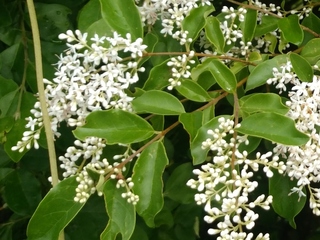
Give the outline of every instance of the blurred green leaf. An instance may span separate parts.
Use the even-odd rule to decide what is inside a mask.
[[[135,4],[134,0],[116,0],[118,1],[110,0],[100,0],[102,17],[117,33],[122,35],[122,37],[125,37],[127,33],[131,34],[133,40],[140,38],[143,36],[142,22],[141,21],[139,12]]]
[[[300,45],[302,43],[304,35],[304,33],[299,23],[299,17],[296,15],[289,15],[288,17],[284,17],[282,18],[278,21],[278,25],[286,41],[292,43],[296,45]]]
[[[271,32],[277,29],[278,28],[278,24],[279,18],[277,18],[273,16],[267,15],[263,15],[261,19],[261,23],[256,26],[255,33],[255,37],[259,37],[263,35]]]
[[[240,133],[247,134],[252,136],[259,137],[278,143],[286,145],[302,145],[308,143],[309,137],[296,129],[294,121],[290,118],[276,113],[268,112],[256,113],[251,115],[244,119],[241,123],[241,127],[237,129]]]
[[[132,101],[133,108],[135,112],[140,113],[150,113],[162,115],[178,115],[185,112],[184,108],[180,101],[174,96],[168,93],[162,91],[156,90],[151,90],[146,92],[142,95],[136,98]]]
[[[46,40],[50,40],[57,39],[59,34],[65,32],[71,28],[71,24],[68,15],[71,14],[71,10],[64,5],[56,4],[51,4],[36,2],[35,6],[39,28],[41,38]]]
[[[146,223],[150,227],[155,227],[154,219],[157,213],[162,209],[163,205],[163,184],[162,177],[164,170],[166,166],[169,162],[162,142],[154,142],[143,151],[139,157],[133,169],[133,174],[132,179],[134,183],[133,192],[139,196],[139,201],[136,206],[137,212],[144,219]]]
[[[196,193],[197,192],[186,185],[187,181],[195,176],[192,172],[193,168],[193,167],[191,163],[184,163],[175,168],[173,172],[172,172],[165,185],[165,190],[164,195],[167,197],[171,198],[171,199],[180,203],[185,204],[193,203],[194,201],[194,197]]]
[[[220,27],[220,23],[218,19],[216,17],[212,16],[211,16],[207,18],[206,17],[205,33],[207,38],[215,47],[218,53],[222,53],[224,52],[225,42],[224,36]]]
[[[27,216],[32,214],[41,200],[41,190],[39,182],[33,174],[24,170],[20,169],[21,170],[15,170],[4,179],[4,187],[5,185],[3,196],[4,200],[11,210],[18,214],[22,216]]]
[[[150,137],[154,134],[154,130],[148,122],[139,116],[135,114],[121,110],[117,109],[113,110],[97,111],[90,113],[86,119],[86,123],[84,126],[80,127],[73,131],[74,135],[78,138],[83,140],[87,137],[93,136],[106,139],[107,143],[110,144],[120,143],[125,144],[142,141]]]
[[[58,183],[55,187],[51,189],[40,203],[37,208],[29,222],[28,226],[27,231],[28,240],[58,239],[60,231],[64,229],[69,223],[77,214],[80,211],[84,204],[79,203],[74,201],[75,194],[76,194],[75,190],[78,185],[78,183],[75,176],[74,177],[70,177]]]
[[[296,228],[296,224],[294,220],[295,216],[302,210],[306,202],[306,196],[300,196],[296,193],[291,193],[291,190],[295,187],[297,187],[297,180],[292,180],[286,175],[282,175],[275,171],[274,172],[273,178],[269,178],[269,194],[273,196],[272,206],[275,212],[285,219],[289,221],[290,225],[294,228]],[[305,195],[306,193],[305,188],[303,186],[302,190]]]
[[[291,53],[289,56],[293,67],[294,72],[295,72],[300,80],[304,82],[312,82],[313,76],[313,70],[311,66],[304,58],[299,55],[295,53]]]
[[[180,86],[176,86],[175,89],[182,95],[188,99],[192,101],[199,102],[207,102],[211,100],[211,98],[207,92],[196,82],[188,79],[183,79]]]
[[[105,197],[105,202],[107,213],[109,217],[108,225],[105,229],[101,234],[100,239],[103,240],[115,240],[120,233],[122,238],[123,239],[129,239],[133,233],[135,226],[136,222],[135,207],[133,204],[127,202],[127,200],[120,195],[127,190],[123,188],[116,188],[116,181],[108,180],[104,185],[103,193]]]
[[[101,19],[102,19],[100,1],[98,0],[91,0],[79,11],[78,18],[78,29],[83,32],[85,32],[89,27],[91,25]]]
[[[300,55],[306,59],[311,65],[314,65],[320,58],[320,47],[319,49],[320,39],[318,38],[316,38],[311,40],[303,47]]]

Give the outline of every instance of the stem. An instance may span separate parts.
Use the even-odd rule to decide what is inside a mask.
[[[27,4],[29,12],[30,19],[33,39],[35,58],[37,85],[39,94],[39,98],[45,130],[47,140],[49,156],[51,174],[52,178],[52,183],[53,187],[57,185],[59,180],[58,177],[58,170],[57,166],[55,149],[53,132],[52,132],[50,119],[47,108],[46,102],[45,91],[43,81],[42,57],[41,52],[41,46],[40,37],[37,19],[34,5],[33,0],[27,0]],[[64,234],[62,230],[59,236],[59,240],[64,240]]]

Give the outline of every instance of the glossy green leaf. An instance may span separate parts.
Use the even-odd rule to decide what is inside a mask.
[[[253,39],[255,31],[257,24],[257,10],[249,9],[247,9],[247,13],[245,14],[245,18],[243,23],[241,26],[241,27],[243,31],[243,38],[245,42],[249,42]]]
[[[209,95],[197,82],[187,79],[183,79],[180,86],[176,86],[175,89],[182,95],[188,99],[197,102],[206,102],[210,101],[211,97]]]
[[[198,131],[196,136],[191,143],[190,147],[191,153],[193,160],[193,164],[196,165],[203,163],[207,159],[207,155],[209,151],[209,149],[202,149],[202,142],[203,142],[209,137],[210,137],[207,133],[208,130],[213,130],[217,128],[218,128],[219,124],[218,119],[221,117],[225,117],[230,118],[230,116],[225,116],[221,115],[212,119],[208,122],[203,125]]]
[[[109,180],[105,183],[103,192],[105,197],[105,202],[107,213],[109,217],[108,225],[102,233],[100,239],[103,240],[115,240],[120,233],[122,239],[129,239],[133,233],[135,227],[136,221],[135,208],[133,204],[127,202],[127,200],[120,195],[127,190],[123,188],[116,188],[116,181]]]
[[[114,29],[113,31],[112,27],[102,18],[97,21],[93,23],[85,30],[88,34],[88,38],[92,38],[96,33],[99,37],[104,36],[113,36]],[[109,43],[108,42],[104,42],[106,43],[100,44],[103,45],[101,46],[108,47]]]
[[[304,33],[299,23],[299,17],[296,15],[290,15],[287,17],[282,18],[278,21],[278,25],[279,27],[282,32],[284,39],[288,42],[298,45],[302,43],[304,35]]]
[[[307,61],[302,57],[299,55],[295,53],[292,53],[288,56],[290,56],[290,61],[291,61],[294,72],[295,72],[300,80],[304,82],[312,82],[313,76],[313,70],[311,66],[308,61]]]
[[[191,189],[186,184],[188,180],[194,177],[194,174],[192,173],[193,167],[191,163],[185,163],[180,165],[171,173],[171,174],[166,183],[164,195],[167,197],[171,198],[171,199],[180,203],[185,204],[193,203],[194,201],[194,196],[196,192],[195,190]]]
[[[206,19],[205,32],[207,38],[215,47],[218,53],[223,53],[224,51],[225,41],[224,36],[220,27],[220,23],[218,19],[216,17],[212,16],[211,16]]]
[[[320,39],[318,38],[317,38],[310,40],[302,49],[302,50],[300,54],[303,57],[312,65],[314,65],[320,58],[320,47],[319,49]]]
[[[198,131],[198,129],[202,126],[203,114],[201,111],[195,111],[197,112],[188,113],[184,113],[179,116],[179,120],[183,125],[184,129],[187,131],[190,136],[190,141],[192,141],[196,135]]]
[[[39,182],[34,175],[27,171],[20,169],[22,170],[16,170],[6,177],[4,186],[5,186],[4,190],[3,197],[9,208],[16,213],[22,216],[31,215],[34,211],[41,200],[41,190]]]
[[[182,27],[184,31],[188,31],[188,37],[193,39],[194,40],[195,40],[199,33],[204,27],[206,22],[206,18],[209,14],[215,10],[213,6],[214,5],[205,5],[195,8],[193,8],[190,12],[188,16],[183,19],[182,23]]]
[[[149,74],[149,76],[145,83],[143,87],[144,90],[160,90],[164,88],[169,85],[168,79],[171,77],[171,68],[167,65],[168,59],[160,64],[152,68]]]
[[[217,59],[207,58],[204,62],[193,69],[191,73],[192,79],[197,80],[200,75],[204,72],[209,71],[212,75],[221,88],[226,91],[231,93],[235,91],[237,87],[237,82],[235,76],[229,68],[219,60]]]
[[[317,33],[320,33],[320,18],[315,13],[311,12],[307,16],[302,19],[302,25],[308,28]],[[316,37],[311,33],[305,30],[304,31],[304,40],[302,44],[302,46],[309,42],[312,39]]]
[[[111,110],[101,111],[97,111],[90,113],[86,119],[86,123],[84,126],[80,127],[73,131],[74,135],[78,138],[83,140],[87,137],[93,136],[106,139],[107,143],[110,144],[120,143],[125,144],[143,141],[144,140],[150,137],[154,134],[154,130],[148,122],[139,116],[135,114],[125,111],[117,109],[113,109]]]
[[[141,21],[139,12],[135,4],[134,0],[116,0],[118,1],[110,0],[100,0],[101,8],[101,13],[102,17],[107,23],[109,25],[119,34],[125,37],[127,33],[130,33],[133,39],[141,38],[143,35],[142,23]]]
[[[306,197],[304,196],[299,197],[298,193],[291,193],[292,188],[297,187],[297,180],[292,180],[286,175],[281,175],[275,171],[273,177],[269,179],[269,194],[273,196],[272,206],[275,212],[288,221],[293,228],[296,228],[296,224],[294,220],[295,216],[302,210],[306,202]],[[303,188],[303,193],[306,194],[305,188]]]
[[[146,92],[142,95],[136,98],[132,101],[132,105],[135,112],[140,113],[150,113],[162,115],[178,115],[185,112],[184,108],[180,101],[175,97],[169,93],[157,90],[152,90]]]
[[[247,134],[252,136],[259,137],[278,143],[286,145],[301,145],[306,144],[309,139],[309,137],[296,129],[294,121],[290,118],[282,115],[270,112],[264,113],[258,113],[251,115],[243,120],[241,123],[241,127],[237,129],[240,133]]]
[[[277,29],[278,28],[278,24],[279,18],[277,18],[273,16],[267,15],[263,15],[261,19],[261,23],[260,24],[256,26],[255,32],[255,36],[258,37],[262,36],[263,35],[271,32]]]
[[[279,70],[281,65],[286,63],[287,61],[287,56],[285,55],[280,55],[268,60],[267,60],[261,63],[253,69],[253,70],[249,76],[247,81],[245,91],[248,91],[262,85],[266,83],[268,79],[273,77],[273,68],[278,68]]]
[[[162,176],[165,168],[169,161],[166,154],[165,149],[162,142],[154,142],[143,151],[139,157],[133,169],[133,174],[132,179],[134,183],[133,192],[139,196],[139,201],[136,206],[137,213],[145,220],[146,224],[150,227],[155,227],[154,219],[157,213],[162,209],[163,205],[163,185]]]
[[[288,112],[289,108],[282,103],[282,100],[280,96],[276,94],[270,93],[256,93],[254,94],[248,95],[240,99],[239,104],[240,102],[240,107],[241,111],[245,113],[250,114],[257,112],[272,112],[284,115]]]
[[[29,222],[27,232],[28,240],[58,239],[59,234],[77,214],[84,205],[74,201],[75,193],[75,189],[78,185],[78,183],[75,176],[74,177],[70,177],[62,181],[48,192],[37,208]]]

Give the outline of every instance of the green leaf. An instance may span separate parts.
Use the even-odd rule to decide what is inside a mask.
[[[268,60],[267,60],[261,63],[253,69],[253,70],[249,76],[246,84],[246,88],[245,91],[248,91],[262,85],[266,83],[268,79],[273,77],[273,68],[278,68],[279,70],[281,65],[287,62],[287,56],[285,55],[280,55]]]
[[[1,85],[0,92],[0,98],[1,98],[8,94],[9,93],[14,91],[18,89],[18,85],[12,80],[3,78],[0,74],[0,87]]]
[[[92,38],[96,33],[99,37],[104,36],[112,36],[114,31],[110,25],[103,19],[101,17],[101,19],[91,24],[91,25],[84,31],[88,33],[88,38]],[[106,42],[101,45],[108,48],[109,43],[107,42]]]
[[[105,183],[103,192],[105,197],[105,202],[107,213],[109,217],[108,225],[105,229],[101,234],[100,239],[103,240],[115,240],[120,233],[123,240],[124,239],[129,239],[133,233],[135,227],[136,221],[135,208],[133,204],[127,202],[127,200],[120,195],[127,190],[123,188],[116,188],[116,181],[109,180]]]
[[[163,205],[163,185],[162,176],[166,166],[169,162],[162,142],[154,142],[143,151],[139,157],[133,169],[133,174],[132,179],[134,183],[133,192],[139,196],[139,201],[136,206],[137,213],[142,216],[146,223],[150,227],[155,227],[154,219],[157,213],[162,209]]]
[[[311,40],[303,47],[300,55],[303,57],[312,65],[316,64],[317,62],[320,58],[320,47],[319,49],[320,39],[318,38],[316,38]]]
[[[196,82],[188,79],[183,79],[180,86],[177,86],[175,87],[178,92],[185,97],[190,100],[197,102],[207,102],[211,100],[211,98],[209,94]]]
[[[183,19],[182,24],[182,28],[184,31],[188,31],[188,38],[193,38],[191,39],[195,40],[199,33],[204,27],[205,26],[206,18],[209,14],[215,10],[213,6],[211,5],[205,5],[195,8],[193,8],[190,12],[188,16]]]
[[[59,234],[77,214],[83,206],[84,204],[79,203],[74,201],[75,194],[75,190],[79,183],[76,180],[76,176],[73,177],[70,177],[62,181],[48,192],[48,193],[41,202],[30,220],[28,225],[27,232],[28,240],[37,240],[54,239],[58,239]]]
[[[312,82],[313,76],[313,70],[311,66],[308,61],[304,60],[306,59],[304,58],[299,55],[295,53],[292,53],[288,56],[290,56],[290,60],[292,64],[294,70],[297,75],[301,81],[306,82]]]
[[[224,51],[225,41],[224,36],[220,27],[220,23],[218,19],[216,17],[212,16],[211,16],[206,19],[205,32],[207,38],[215,47],[218,53],[223,53]]]
[[[254,94],[248,95],[240,99],[239,104],[240,102],[240,108],[244,113],[253,114],[251,113],[262,112],[272,112],[284,115],[288,112],[289,108],[282,103],[282,100],[280,96],[276,94],[270,93],[256,93]]]
[[[1,98],[0,99],[0,118],[7,116],[13,116],[17,109],[18,103],[19,92],[18,89],[7,94]]]
[[[164,195],[169,198],[182,204],[186,204],[193,203],[194,201],[194,196],[196,192],[195,190],[190,188],[186,184],[188,180],[194,177],[194,175],[192,172],[193,168],[191,163],[185,163],[180,165],[176,168],[174,170],[166,182]]]
[[[132,101],[132,105],[135,112],[140,113],[150,113],[162,115],[178,115],[185,112],[184,108],[180,101],[175,97],[169,93],[157,90],[152,90],[146,92],[142,95],[136,98]]]
[[[96,194],[93,194],[88,200],[82,209],[68,225],[65,230],[65,234],[71,239],[79,239],[96,240],[100,239],[100,234],[104,229],[108,222],[108,217],[105,211],[104,212],[105,206],[104,199]]]
[[[294,220],[295,216],[302,210],[306,202],[306,197],[304,196],[299,197],[298,193],[291,193],[291,189],[297,186],[297,180],[292,180],[286,175],[281,175],[277,172],[274,171],[273,177],[269,179],[269,194],[273,196],[272,204],[274,211],[282,217],[289,221],[290,225],[294,228],[296,228],[296,224]],[[306,193],[305,188],[303,188],[303,193],[307,194]]]
[[[117,109],[111,109],[113,110],[100,111],[96,111],[89,114],[86,119],[86,123],[84,126],[80,127],[73,131],[74,135],[79,139],[83,140],[87,137],[93,136],[106,139],[108,144],[113,144],[118,143],[127,144],[142,141],[150,137],[154,134],[154,131],[150,124],[145,120],[137,115],[132,113]]]
[[[246,13],[244,21],[242,25],[241,25],[243,33],[243,38],[246,43],[251,41],[253,39],[255,31],[257,24],[257,11],[252,9],[247,9],[247,13]]]
[[[143,89],[147,91],[150,90],[160,90],[164,88],[169,85],[168,79],[171,77],[171,68],[167,65],[168,59],[160,64],[152,68],[149,74],[149,76],[143,87]]]
[[[41,200],[41,191],[40,184],[33,174],[24,170],[20,169],[21,170],[16,170],[6,177],[5,182],[5,186],[4,190],[3,197],[5,201],[8,205],[11,210],[18,214],[22,216],[31,215],[34,211]]]
[[[2,181],[6,179],[8,175],[9,176],[12,172],[16,171],[14,169],[10,168],[0,168],[0,183],[1,185]]]
[[[183,125],[184,129],[187,131],[190,136],[190,141],[192,141],[196,135],[199,128],[202,126],[203,114],[201,111],[195,111],[197,112],[188,113],[184,113],[179,116],[179,120]]]
[[[243,120],[241,123],[241,127],[237,129],[240,133],[247,134],[252,136],[259,137],[278,143],[286,145],[302,145],[308,143],[309,137],[296,129],[294,121],[290,118],[279,114],[266,112],[268,113],[258,113],[251,115]]]
[[[261,19],[261,24],[257,25],[255,31],[255,37],[259,37],[263,35],[271,32],[277,29],[278,27],[278,23],[279,19],[273,16],[267,15],[263,15]]]
[[[64,5],[56,4],[51,4],[36,2],[35,5],[41,38],[47,40],[58,39],[59,34],[68,30],[72,28],[71,23],[69,19],[69,15],[71,14],[71,10]]]
[[[130,33],[133,39],[141,38],[143,35],[143,30],[139,12],[135,4],[134,0],[116,0],[118,1],[110,0],[100,0],[102,17],[107,23],[109,25],[119,34],[125,37],[127,33]]]
[[[221,115],[212,119],[208,122],[203,125],[198,131],[196,136],[191,143],[190,147],[191,153],[193,160],[193,164],[196,165],[203,163],[206,160],[209,149],[202,149],[202,142],[203,142],[210,136],[206,133],[209,129],[213,130],[217,128],[218,128],[219,124],[218,119],[221,117],[231,118],[228,116]]]
[[[304,33],[299,23],[299,17],[296,15],[290,15],[290,16],[282,18],[278,21],[278,25],[282,33],[285,40],[294,44],[297,45],[301,44],[303,40],[304,34]]]
[[[83,32],[85,32],[89,27],[91,25],[96,22],[102,18],[101,11],[100,1],[98,0],[91,0],[79,11],[78,16],[78,22],[77,20],[78,25],[78,29]]]
[[[193,69],[191,74],[192,78],[192,79],[197,80],[200,75],[204,72],[209,71],[215,79],[216,81],[222,89],[230,93],[236,91],[237,86],[237,82],[235,76],[229,68],[219,60],[217,59],[207,58],[203,63],[198,65],[197,67]]]

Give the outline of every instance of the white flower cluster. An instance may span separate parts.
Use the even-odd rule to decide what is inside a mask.
[[[184,54],[180,56],[176,57],[172,57],[167,63],[167,65],[171,67],[172,77],[168,80],[170,84],[168,87],[168,90],[172,90],[175,86],[180,86],[181,84],[181,78],[185,78],[186,79],[190,77],[191,75],[191,71],[190,73],[191,66],[188,64],[194,64],[195,62],[196,61],[191,59],[194,57],[195,52],[194,51],[190,51],[189,55]]]
[[[287,159],[286,164],[288,176],[297,180],[297,187],[293,188],[292,191],[298,193],[300,197],[305,195],[303,191],[304,187],[307,187],[310,193],[310,206],[313,211],[313,213],[320,216],[320,189],[311,188],[310,184],[315,183],[320,181],[320,137],[319,133],[320,119],[320,76],[314,76],[312,82],[301,82],[293,72],[291,63],[287,62],[282,68],[281,74],[277,69],[274,69],[274,78],[268,80],[268,83],[275,83],[278,81],[279,90],[286,90],[285,84],[291,83],[293,86],[288,93],[290,99],[285,103],[290,108],[287,115],[295,121],[296,128],[310,137],[309,141],[305,145],[299,146],[285,146],[278,143],[274,149],[274,153]]]
[[[249,201],[249,196],[258,186],[258,182],[251,179],[255,172],[259,170],[259,166],[262,165],[267,177],[272,177],[272,173],[271,169],[276,169],[282,174],[285,170],[285,164],[280,161],[278,157],[273,157],[270,161],[269,159],[272,155],[271,151],[265,154],[257,153],[256,159],[252,160],[247,158],[248,153],[245,151],[241,153],[238,149],[241,144],[249,144],[246,136],[233,135],[235,130],[241,125],[234,126],[233,120],[223,118],[219,118],[219,127],[214,130],[208,130],[209,137],[202,145],[203,149],[208,148],[215,153],[212,162],[201,166],[201,169],[196,169],[192,172],[197,176],[197,180],[191,179],[186,184],[199,192],[195,196],[195,201],[199,204],[205,204],[204,209],[207,215],[203,218],[208,223],[212,223],[218,219],[217,228],[208,230],[208,234],[217,234],[221,235],[216,239],[251,239],[254,234],[243,231],[244,227],[249,230],[253,228],[259,215],[252,210],[257,206],[268,210],[272,201],[272,196],[259,195],[254,201]],[[261,233],[255,239],[269,239],[269,234],[264,235]]]
[[[51,119],[51,127],[56,136],[59,136],[58,127],[61,122],[66,121],[69,126],[83,126],[86,117],[90,112],[98,110],[116,108],[124,110],[131,111],[131,102],[133,98],[128,96],[125,91],[132,84],[138,81],[138,71],[144,71],[144,68],[138,67],[138,62],[147,46],[143,45],[141,37],[133,42],[129,33],[125,39],[115,32],[113,37],[99,37],[96,35],[91,40],[91,45],[87,39],[87,33],[82,34],[78,29],[74,33],[70,30],[65,34],[60,34],[58,38],[68,40],[68,48],[65,55],[61,55],[57,65],[56,77],[52,81],[44,80],[47,85],[45,90],[48,112]],[[26,132],[24,138],[11,150],[17,150],[22,151],[26,148],[30,149],[33,140],[35,147],[38,147],[37,140],[42,127],[42,115],[39,102],[37,102],[31,112],[34,116],[27,118],[28,124],[25,126],[31,130]],[[124,61],[120,55],[121,52],[130,56],[132,60]]]
[[[128,178],[125,180],[121,178],[119,180],[118,176],[122,176],[121,171],[116,167],[117,163],[110,165],[106,158],[101,161],[87,164],[77,176],[76,179],[79,184],[76,189],[76,196],[74,197],[74,201],[82,203],[85,203],[91,195],[97,191],[99,196],[103,195],[101,188],[106,179],[105,178],[108,174],[110,179],[118,179],[117,182],[116,187],[119,188],[121,187],[125,189],[125,192],[120,195],[127,200],[127,202],[136,205],[140,198],[131,191],[134,185],[131,178]],[[95,175],[99,179],[95,183],[91,175]]]
[[[189,15],[191,10],[200,6],[206,5],[211,5],[210,0],[161,0],[163,1],[155,0],[145,0],[142,5],[138,7],[141,15],[142,21],[149,25],[154,25],[157,20],[161,19],[162,28],[161,33],[165,35],[170,35],[175,39],[179,40],[180,44],[183,45],[188,42],[192,42],[192,38],[188,38],[188,31],[182,30],[182,22],[185,17]]]
[[[243,35],[242,31],[240,30],[238,25],[234,23],[237,17],[240,22],[243,22],[247,11],[245,8],[234,9],[233,7],[227,8],[229,7],[224,6],[222,9],[222,13],[226,13],[225,18],[225,19],[227,19],[220,23],[220,27],[225,38],[226,44],[229,45],[233,42],[233,43],[237,41],[237,39],[242,39]]]
[[[86,117],[92,112],[98,110],[105,110],[113,108],[132,111],[131,102],[134,99],[126,94],[131,84],[138,82],[138,72],[145,69],[138,66],[139,60],[147,46],[143,44],[141,37],[133,41],[128,33],[125,38],[114,32],[113,37],[100,37],[96,35],[87,41],[87,33],[82,34],[78,29],[74,32],[70,31],[59,35],[60,40],[66,40],[68,48],[60,57],[57,64],[57,69],[53,81],[44,80],[46,84],[45,92],[48,111],[51,122],[51,127],[56,137],[60,136],[58,129],[61,122],[65,122],[72,127],[84,125]],[[75,201],[84,202],[91,193],[95,191],[94,182],[86,171],[87,167],[95,169],[102,175],[107,174],[104,168],[111,169],[106,159],[100,159],[105,145],[105,140],[95,137],[90,137],[82,141],[76,140],[73,146],[69,147],[64,155],[59,157],[61,163],[60,167],[64,170],[63,177],[68,177],[79,173],[77,180],[79,184]],[[28,130],[24,132],[23,137],[12,150],[21,152],[32,147],[39,148],[38,140],[43,127],[42,116],[39,102],[37,102],[31,112],[33,116],[26,118],[28,122],[26,126]],[[129,200],[134,203],[138,200],[133,194]],[[111,167],[114,170],[118,163]]]
[[[281,7],[280,6],[276,6],[274,3],[270,3],[268,6],[264,3],[263,3],[258,0],[254,0],[256,1],[251,1],[251,4],[263,10],[277,14],[280,17],[284,16],[283,15],[281,11]],[[258,12],[258,19],[261,20],[261,17],[265,15],[269,15],[265,12]]]

